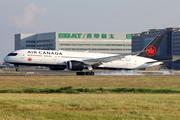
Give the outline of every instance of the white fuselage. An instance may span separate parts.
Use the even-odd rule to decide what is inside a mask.
[[[51,66],[66,65],[66,62],[72,60],[82,61],[83,63],[83,60],[99,58],[112,56],[118,54],[107,54],[97,53],[79,52],[60,51],[50,50],[40,50],[26,49],[22,49],[24,50],[19,50],[12,52],[12,55],[6,56],[4,59],[5,62],[14,64],[23,65],[34,65]],[[104,68],[123,69],[140,69],[144,68],[158,65],[162,63],[150,58],[142,57],[134,55],[128,55],[124,57],[124,58],[106,63],[101,64],[103,65],[97,66],[100,68]],[[17,53],[17,55],[13,55],[13,53]]]

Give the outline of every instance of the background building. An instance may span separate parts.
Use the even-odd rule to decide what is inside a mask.
[[[170,65],[167,67],[175,69],[180,69],[180,35],[180,28],[166,28],[164,29],[151,29],[148,31],[144,31],[146,32],[132,34],[132,52],[139,51],[143,49],[153,38],[159,34],[164,34],[163,40],[161,44],[156,57],[155,58],[155,59],[162,60],[168,60],[172,59],[173,62],[169,62],[168,64]]]
[[[131,34],[123,33],[83,33],[67,32],[69,33],[63,32],[50,32],[50,33],[30,34],[16,34],[15,37],[15,50],[22,49],[42,49],[49,50],[49,49],[53,50],[57,50],[76,51],[87,51],[91,52],[108,53],[119,53],[117,54],[126,53],[131,53],[131,45],[132,41],[131,38]]]

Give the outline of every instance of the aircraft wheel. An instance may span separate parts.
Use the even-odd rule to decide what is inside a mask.
[[[16,72],[19,72],[19,68],[16,68]]]
[[[76,75],[86,75],[86,73],[84,72],[76,72]]]
[[[94,75],[94,72],[76,72],[76,75]]]
[[[90,72],[90,75],[94,75],[94,72]]]
[[[90,72],[86,72],[86,75],[90,75]]]
[[[94,72],[86,72],[86,75],[94,75]]]
[[[19,65],[16,64],[14,65],[16,69],[15,68],[16,72],[19,72]]]

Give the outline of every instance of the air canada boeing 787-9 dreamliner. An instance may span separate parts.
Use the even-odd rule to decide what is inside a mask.
[[[69,70],[77,71],[76,75],[94,75],[93,69],[141,69],[158,65],[163,64],[163,63],[164,62],[153,59],[155,57],[161,42],[164,35],[157,35],[142,51],[125,54],[111,54],[97,53],[83,52],[79,52],[56,50],[47,50],[27,49],[23,49],[14,51],[8,54],[4,59],[5,62],[12,64],[14,64],[16,68],[16,71],[20,70],[18,69],[19,65],[43,66],[49,66],[51,70],[63,70],[66,68]],[[86,72],[82,71],[85,69],[89,70]]]

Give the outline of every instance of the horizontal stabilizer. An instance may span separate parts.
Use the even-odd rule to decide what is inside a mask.
[[[171,61],[173,60],[165,60],[161,61],[156,61],[146,62],[146,64],[157,63],[158,62],[162,62],[162,63]]]

